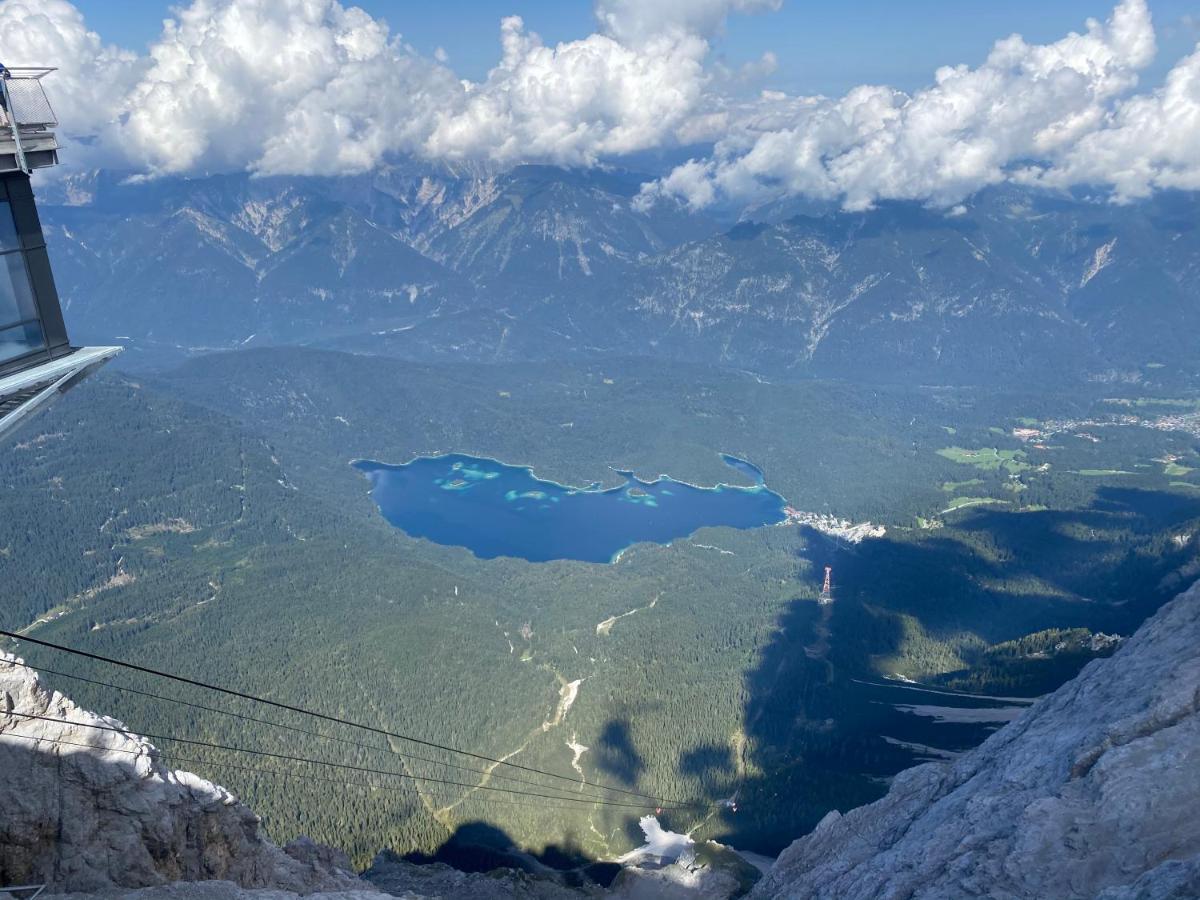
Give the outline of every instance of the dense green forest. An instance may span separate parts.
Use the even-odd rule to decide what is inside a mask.
[[[1200,571],[1200,460],[1194,431],[1161,428],[1160,417],[1187,411],[1187,397],[1163,408],[1132,392],[1060,399],[949,388],[879,389],[810,381],[768,383],[740,373],[630,361],[580,365],[439,366],[302,350],[269,350],[205,357],[163,377],[98,376],[0,447],[2,626],[266,696],[579,779],[579,786],[520,773],[565,799],[554,802],[434,783],[482,780],[443,753],[273,711],[268,719],[342,739],[341,743],[47,674],[54,687],[141,730],[404,772],[415,779],[344,773],[279,759],[262,765],[309,780],[249,771],[240,755],[155,740],[188,767],[240,792],[279,840],[301,833],[347,848],[361,863],[382,847],[431,853],[465,822],[489,822],[529,849],[607,858],[638,842],[637,809],[568,802],[597,783],[709,804],[737,796],[738,807],[666,812],[665,823],[770,853],[829,811],[874,799],[923,744],[955,751],[981,739],[988,729],[924,723],[862,692],[896,675],[965,692],[1033,696],[1060,684],[1089,659],[1113,650],[1093,632],[1125,634]],[[411,539],[382,521],[350,459],[397,461],[436,451],[461,451],[534,466],[538,475],[571,484],[616,483],[613,467],[705,484],[737,479],[719,452],[749,458],[797,509],[886,524],[886,536],[852,544],[807,528],[706,529],[668,546],[638,544],[613,565],[476,558],[464,550]],[[261,717],[264,711],[23,645],[17,649],[37,665]],[[834,566],[834,604],[817,604],[823,565]]]

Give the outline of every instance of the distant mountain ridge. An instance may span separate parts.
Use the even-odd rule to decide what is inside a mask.
[[[523,166],[506,172],[405,161],[362,176],[318,178],[223,176],[128,183],[105,171],[46,188],[43,216],[69,318],[86,338],[129,342],[128,363],[243,345],[306,343],[418,358],[549,359],[616,353],[721,363],[768,374],[947,383],[1189,379],[1196,376],[1191,336],[1200,328],[1195,286],[1200,275],[1200,198],[1178,192],[1126,207],[1009,187],[990,189],[950,213],[894,202],[865,213],[827,212],[722,229],[708,218],[662,202],[646,210],[635,202],[641,175]]]

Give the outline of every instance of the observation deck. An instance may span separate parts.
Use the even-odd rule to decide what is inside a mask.
[[[31,172],[58,164],[57,120],[41,83],[53,68],[13,68],[0,72],[0,438],[122,351],[120,347],[76,347],[69,340],[30,181]]]
[[[2,102],[0,109],[0,173],[21,172],[27,175],[35,169],[57,165],[59,147],[54,129],[58,122],[42,84],[42,79],[55,70],[51,68],[14,68],[9,69],[9,78],[3,79]]]

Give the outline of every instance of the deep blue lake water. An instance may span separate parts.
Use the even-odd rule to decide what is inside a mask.
[[[648,483],[622,471],[626,484],[606,490],[573,488],[538,479],[528,467],[510,466],[490,459],[454,454],[433,457],[420,457],[400,466],[362,460],[353,463],[372,483],[371,495],[387,520],[408,534],[446,545],[465,547],[481,558],[509,556],[535,561],[566,559],[607,563],[632,544],[640,542],[668,543],[706,526],[755,527],[783,521],[784,498],[766,488],[760,470],[744,460],[722,454],[725,463],[758,481],[755,486],[700,488],[665,477]]]

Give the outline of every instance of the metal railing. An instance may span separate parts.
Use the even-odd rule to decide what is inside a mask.
[[[26,130],[42,130],[58,125],[57,118],[41,84],[41,79],[56,69],[47,67],[11,67],[8,78],[4,79],[5,106],[0,112],[0,123],[9,128],[15,124]]]
[[[15,148],[15,156],[18,167],[28,174],[30,170],[25,158],[22,135],[31,136],[40,132],[44,132],[58,124],[56,116],[41,84],[41,79],[54,70],[50,67],[13,67],[0,74],[0,128],[8,128]]]

